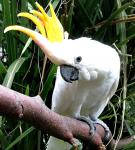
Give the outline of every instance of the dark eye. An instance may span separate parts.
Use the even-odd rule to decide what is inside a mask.
[[[80,56],[76,57],[76,62],[79,62],[77,63],[81,62],[82,58],[83,57]]]

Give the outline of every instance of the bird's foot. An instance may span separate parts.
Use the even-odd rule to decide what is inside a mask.
[[[92,118],[88,118],[84,116],[79,116],[81,117],[76,117],[76,119],[84,122],[88,124],[90,128],[90,135],[94,135],[94,134],[96,130],[96,128],[94,124],[96,123],[92,122],[94,121],[90,119]]]
[[[111,135],[110,129],[109,128],[102,120],[98,119],[94,119],[88,118],[84,116],[79,116],[81,117],[77,117],[76,119],[84,122],[88,124],[90,128],[90,135],[94,135],[94,134],[96,131],[96,126],[94,125],[98,124],[102,126],[104,128],[105,132],[105,136],[103,140],[103,143],[108,143],[110,139]]]
[[[109,128],[102,120],[98,119],[97,119],[93,121],[95,123],[93,124],[98,124],[102,126],[104,128],[105,132],[105,136],[103,140],[104,143],[108,143],[110,139],[111,133]]]

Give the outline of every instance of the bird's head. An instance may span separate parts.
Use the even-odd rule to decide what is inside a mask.
[[[63,28],[61,24],[57,18],[51,4],[50,7],[52,16],[50,17],[46,14],[41,6],[37,3],[36,2],[36,6],[37,6],[39,11],[32,10],[31,13],[21,13],[17,16],[20,16],[25,17],[33,21],[36,25],[40,33],[24,27],[16,25],[7,27],[4,31],[5,32],[12,30],[17,30],[22,32],[31,37],[34,41],[41,49],[45,54],[51,62],[61,67],[60,68],[61,75],[65,81],[70,82],[78,80],[92,80],[96,78],[97,78],[98,72],[98,68],[103,68],[102,64],[106,61],[99,56],[104,55],[99,51],[98,53],[97,49],[107,49],[100,43],[96,43],[92,40],[88,38],[80,38],[75,40],[65,39],[64,40],[64,35]],[[104,69],[106,68],[107,64],[106,66],[105,64]],[[107,60],[107,57],[103,57],[106,58]]]
[[[110,74],[111,76],[113,71],[115,77],[115,72],[117,75],[117,71],[119,71],[119,57],[115,49],[111,48],[111,47],[99,42],[95,40],[90,39],[90,38],[83,37],[73,40],[69,39],[67,40],[63,40],[63,41],[59,46],[61,51],[59,55],[61,58],[62,61],[63,58],[63,62],[61,61],[60,68],[60,72],[62,76],[65,81],[70,82],[78,80],[85,81],[92,81],[103,78],[105,78]]]

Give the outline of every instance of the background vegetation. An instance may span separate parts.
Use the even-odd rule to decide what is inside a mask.
[[[134,101],[135,97],[135,48],[135,10],[135,0],[51,0],[52,3],[63,25],[65,30],[69,32],[70,38],[77,38],[83,36],[90,37],[112,46],[116,48],[121,58],[121,76],[118,91],[111,101],[113,104],[109,104],[102,117],[108,124],[113,132],[115,123],[117,123],[115,138],[119,138],[119,137],[123,131],[123,137],[135,134],[135,105]],[[19,24],[34,29],[34,25],[28,20],[21,18],[17,18],[17,13],[30,10],[35,8],[34,0],[0,0],[0,49],[2,53],[0,51],[0,83],[19,92],[32,96],[40,94],[49,107],[51,103],[51,98],[55,77],[56,67],[49,62],[47,62],[47,66],[44,73],[42,71],[44,57],[37,46],[23,34],[15,32],[3,33],[5,27],[14,24]],[[47,136],[30,126],[29,124],[9,118],[0,117],[0,149],[5,150],[44,150],[46,144]],[[37,0],[48,12],[48,0]],[[135,145],[133,144],[124,149],[134,149]],[[44,79],[40,77],[44,74]]]

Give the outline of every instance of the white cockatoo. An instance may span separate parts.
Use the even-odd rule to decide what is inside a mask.
[[[17,30],[23,32],[31,37],[40,47],[45,54],[53,63],[58,65],[55,85],[52,98],[52,110],[62,115],[76,118],[80,118],[85,121],[88,122],[92,130],[92,126],[95,122],[101,124],[107,132],[109,130],[105,123],[98,119],[99,115],[101,114],[108,102],[114,94],[117,88],[119,80],[120,68],[120,60],[118,54],[115,49],[111,47],[89,38],[84,37],[73,40],[69,39],[61,40],[63,38],[60,38],[60,42],[55,42],[51,43],[45,36],[45,31],[43,25],[44,23],[49,35],[53,34],[52,30],[55,29],[55,33],[61,33],[61,26],[58,21],[52,9],[52,18],[48,17],[48,24],[44,22],[43,18],[47,18],[46,14],[44,13],[42,8],[37,4],[38,7],[42,14],[36,11],[32,11],[36,15],[41,19],[38,20],[30,14],[24,13],[19,14],[19,16],[23,16],[32,19],[37,26],[39,30],[42,35],[32,30],[19,26],[11,26],[6,28],[5,31],[6,32],[10,30]],[[63,141],[51,136],[48,142],[47,150],[66,150],[70,149],[71,145]],[[42,23],[38,24],[40,20]],[[58,28],[55,27],[56,23]],[[52,28],[50,30],[50,25]],[[54,39],[51,40],[54,41]]]
[[[108,102],[114,94],[117,88],[119,80],[120,66],[120,60],[118,54],[115,49],[111,47],[94,40],[89,39],[85,37],[74,40],[65,40],[60,46],[62,50],[60,54],[61,60],[62,58],[65,62],[58,67],[55,85],[52,98],[52,110],[60,114],[71,117],[81,118],[82,116],[91,120],[94,122],[100,123],[104,126],[106,130],[108,130],[106,125],[101,121],[98,118],[104,109]],[[47,150],[55,150],[57,146],[59,150],[66,150],[70,147],[67,143],[63,141],[63,142],[53,137],[49,139]]]
[[[102,125],[107,131],[107,127],[105,123],[98,119],[99,115],[101,114],[108,102],[114,94],[117,88],[119,80],[120,68],[120,59],[116,50],[111,47],[89,38],[82,37],[74,40],[68,39],[61,42],[56,42],[52,43],[40,34],[34,31],[16,25],[13,29],[15,30],[19,30],[29,35],[40,47],[50,60],[54,63],[58,65],[58,69],[57,72],[55,85],[52,98],[52,110],[62,115],[77,118],[84,118],[88,121],[89,120],[94,123],[98,123]],[[61,150],[67,150],[71,145],[65,142],[53,137],[49,139],[47,150],[52,150],[56,149]],[[11,30],[9,26],[5,31]]]

